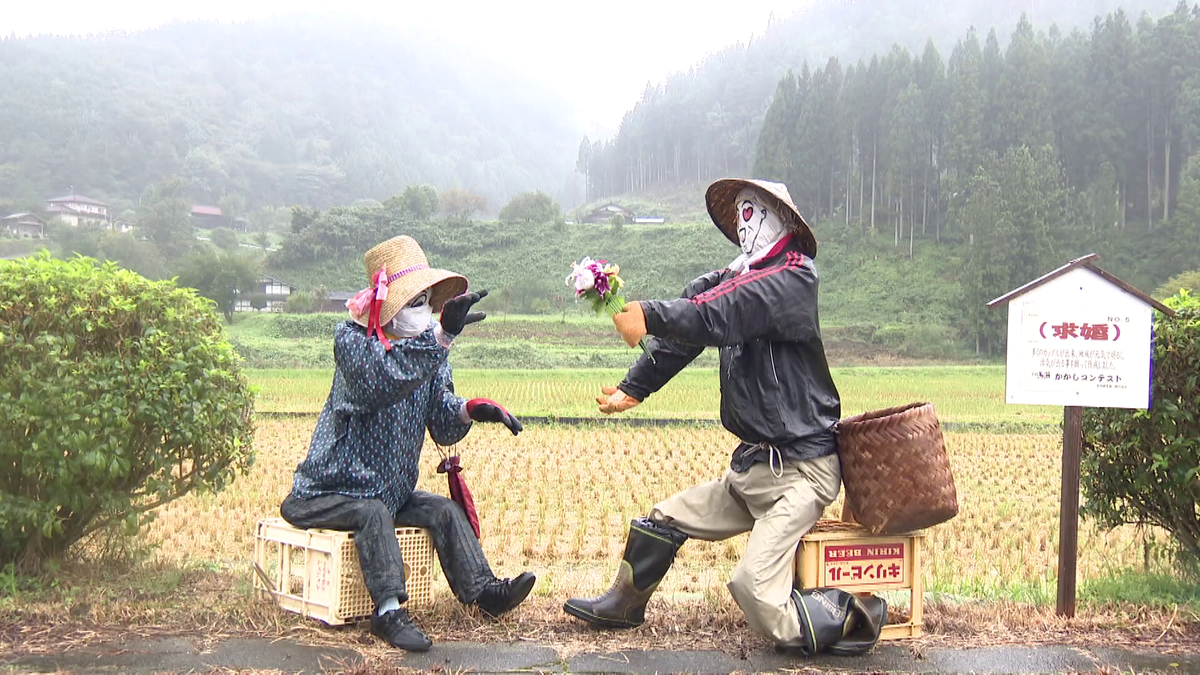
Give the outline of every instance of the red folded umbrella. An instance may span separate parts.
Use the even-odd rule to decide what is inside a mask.
[[[447,473],[449,490],[452,500],[462,508],[477,538],[480,538],[480,529],[478,517],[470,491],[461,475],[462,469],[459,456],[451,456],[444,459],[437,469],[439,473]]]

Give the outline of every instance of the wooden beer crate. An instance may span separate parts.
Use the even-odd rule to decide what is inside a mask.
[[[924,531],[885,535],[874,535],[858,524],[823,519],[801,540],[795,560],[795,583],[798,588],[832,587],[859,594],[870,594],[880,591],[909,591],[911,616],[907,622],[884,625],[879,640],[890,640],[918,637],[922,635],[923,590],[921,563],[921,550],[925,537]]]
[[[283,609],[321,620],[330,625],[341,625],[370,617],[374,610],[374,604],[364,583],[352,532],[295,528],[279,517],[258,521],[255,545],[255,586],[261,597],[275,596]],[[435,567],[435,556],[431,537],[426,530],[415,528],[396,528],[403,561],[409,607],[427,606],[432,601],[432,583]]]

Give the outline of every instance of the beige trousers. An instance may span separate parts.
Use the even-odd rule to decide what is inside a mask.
[[[734,599],[745,614],[750,628],[773,639],[779,646],[798,646],[802,644],[799,616],[791,601],[794,573],[794,559],[800,539],[814,526],[826,507],[836,499],[841,486],[840,465],[837,454],[811,460],[783,462],[781,477],[779,464],[756,463],[744,473],[729,471],[720,479],[687,489],[655,505],[648,518],[676,528],[693,538],[711,541],[722,540],[746,532],[751,532],[745,553],[727,585]]]

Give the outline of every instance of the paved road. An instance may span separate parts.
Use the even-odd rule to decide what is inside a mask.
[[[759,672],[806,669],[814,671],[850,672],[991,673],[1066,672],[1100,673],[1131,672],[1200,673],[1200,654],[1176,655],[1112,648],[1043,646],[958,649],[940,647],[924,649],[918,658],[909,647],[887,643],[868,656],[853,658],[823,657],[812,659],[785,656],[771,651],[753,652],[744,659],[717,651],[634,651],[581,654],[564,659],[551,647],[528,643],[491,644],[446,641],[424,654],[397,653],[392,663],[401,668],[425,671],[490,673],[517,672],[612,673],[697,672],[708,673]],[[258,669],[316,673],[355,665],[362,657],[352,649],[316,647],[294,641],[253,638],[230,638],[203,649],[197,639],[170,637],[70,650],[58,655],[0,656],[0,673],[35,672],[122,673],[202,672],[218,669]]]

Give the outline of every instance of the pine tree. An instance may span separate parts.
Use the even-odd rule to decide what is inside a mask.
[[[940,54],[931,40],[927,44],[917,70],[917,82],[923,98],[924,129],[927,152],[923,163],[921,219],[922,235],[926,234],[932,208],[933,218],[937,221],[935,238],[940,242],[940,189],[942,169],[941,157],[945,144],[946,113],[950,93],[944,64]]]
[[[1003,59],[995,29],[989,31],[984,45],[980,73],[980,86],[983,93],[983,125],[984,141],[987,148],[997,153],[1003,153],[1007,148],[1000,123],[1001,119],[1000,112],[1003,104],[999,97],[1004,67]]]
[[[1053,141],[1048,75],[1049,65],[1044,46],[1036,35],[1028,18],[1023,14],[1013,34],[1004,58],[1000,81],[993,104],[997,107],[998,149],[1022,146],[1039,148]]]
[[[796,113],[797,83],[794,73],[789,70],[780,81],[770,105],[767,110],[758,138],[753,174],[770,180],[782,181],[790,174],[792,157],[791,144],[791,132]]]
[[[982,51],[974,31],[970,30],[966,39],[959,42],[952,53],[948,70],[949,100],[947,120],[947,156],[952,178],[964,185],[980,168],[985,143],[984,124],[985,95],[982,86]]]

